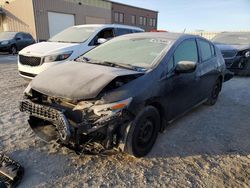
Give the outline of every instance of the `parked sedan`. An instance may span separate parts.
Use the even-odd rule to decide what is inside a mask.
[[[250,75],[250,32],[227,32],[219,34],[213,39],[212,40],[215,44],[221,51],[226,63],[227,68],[231,71],[237,74],[242,75]]]
[[[84,152],[98,152],[116,148],[138,157],[145,156],[151,149],[154,144],[160,130],[164,130],[165,126],[184,113],[198,105],[204,103],[211,105],[215,104],[221,91],[224,78],[225,64],[220,51],[212,43],[201,37],[183,34],[167,33],[140,33],[136,34],[126,35],[114,39],[90,51],[80,58],[76,62],[68,63],[51,68],[38,75],[30,84],[24,92],[24,98],[20,104],[20,110],[30,115],[29,123],[34,132],[44,140],[49,141],[59,138],[61,143],[70,147],[77,148]]]
[[[28,33],[20,32],[0,32],[0,52],[8,52],[11,54],[15,54],[19,51],[28,46],[35,43],[35,41],[32,36]]]

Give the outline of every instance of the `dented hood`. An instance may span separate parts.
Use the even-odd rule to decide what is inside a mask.
[[[135,74],[139,74],[141,72],[119,68],[110,67],[106,66],[92,64],[79,62],[71,62],[56,66],[55,66],[43,72],[34,78],[31,84],[31,88],[43,94],[50,96],[60,97],[72,100],[81,100],[95,98],[101,92],[104,87],[117,77],[122,76]]]

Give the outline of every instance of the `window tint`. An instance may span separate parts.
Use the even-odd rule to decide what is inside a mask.
[[[117,31],[116,33],[118,37],[119,36],[132,33],[132,30],[129,29],[117,28],[116,32]]]
[[[205,61],[213,57],[210,43],[207,42],[203,40],[199,40],[200,50],[201,48],[201,53],[202,61]]]
[[[196,43],[194,39],[190,39],[192,40],[187,40],[180,44],[177,48],[174,54],[175,64],[176,64],[181,61],[189,61],[198,62],[198,52]]]

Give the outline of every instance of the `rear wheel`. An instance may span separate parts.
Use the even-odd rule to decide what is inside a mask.
[[[148,154],[149,152],[152,148],[156,140],[160,127],[160,116],[156,108],[155,108],[151,106],[148,106],[140,112],[136,117],[135,120],[131,123],[129,131],[127,137],[125,145],[125,152],[136,157],[142,157]]]
[[[211,106],[215,104],[216,104],[216,103],[218,99],[218,97],[220,93],[222,85],[222,81],[219,79],[217,79],[216,83],[215,83],[208,99],[205,103],[206,105],[210,105]]]
[[[14,54],[17,54],[17,47],[13,45],[12,47],[11,45],[10,54],[16,55]]]

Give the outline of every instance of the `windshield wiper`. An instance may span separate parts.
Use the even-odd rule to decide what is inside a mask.
[[[125,68],[131,70],[142,72],[145,72],[146,70],[146,68],[140,67],[135,66],[130,64],[125,64],[114,62],[105,61],[101,61],[90,59],[86,57],[82,57],[80,60],[84,62],[90,63],[93,64],[104,65],[112,67],[118,67]]]

